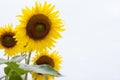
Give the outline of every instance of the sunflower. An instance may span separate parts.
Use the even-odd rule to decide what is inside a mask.
[[[62,37],[60,33],[60,32],[64,31],[63,25],[63,21],[59,18],[58,13],[59,15],[59,11],[54,11],[55,5],[48,4],[47,2],[44,2],[44,4],[42,4],[38,2],[37,3],[36,1],[35,6],[31,7],[33,8],[31,9],[27,7],[26,8],[22,10],[22,14],[18,16],[20,22],[19,26],[18,24],[16,28],[17,32],[17,35],[15,36],[18,40],[19,41],[21,42],[21,45],[25,45],[27,44],[26,48],[28,48],[26,49],[30,51],[37,50],[35,51],[40,51],[47,48],[52,48],[56,42],[56,40]]]
[[[2,27],[0,29],[0,49],[4,49],[4,53],[5,51],[4,55],[13,56],[17,54],[18,54],[20,47],[20,45],[18,45],[18,41],[15,41],[17,40],[13,37],[16,35],[16,31],[12,29],[12,24],[8,24],[10,25]]]
[[[49,65],[57,71],[59,71],[60,67],[61,62],[62,64],[61,57],[60,55],[59,55],[57,51],[53,51],[50,55],[48,51],[45,50],[39,54],[35,54],[37,55],[33,58],[33,62],[38,65],[46,64]],[[36,73],[32,73],[32,76],[33,80],[44,80],[44,76],[41,74]],[[54,77],[49,75],[48,76],[48,80],[54,80]]]

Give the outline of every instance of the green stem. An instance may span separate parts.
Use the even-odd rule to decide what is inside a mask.
[[[7,58],[8,62],[9,60],[9,55]]]
[[[45,73],[44,76],[44,80],[48,80],[48,77]]]
[[[30,63],[31,51],[30,51],[28,55],[28,59],[25,60],[25,63],[28,64]],[[28,73],[26,73],[25,76],[25,80],[27,80]]]
[[[28,56],[27,64],[29,64],[30,63],[31,51]]]

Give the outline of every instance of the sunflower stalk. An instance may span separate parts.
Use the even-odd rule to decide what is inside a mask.
[[[30,51],[28,55],[28,59],[25,59],[25,63],[28,64],[30,63],[31,51]],[[23,80],[27,80],[28,74],[27,72],[25,75],[25,79]]]
[[[9,61],[9,56],[7,56],[7,60]]]

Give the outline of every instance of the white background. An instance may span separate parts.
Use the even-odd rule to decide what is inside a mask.
[[[56,47],[57,45],[57,49],[63,57],[63,62],[61,72],[64,76],[60,78],[55,79],[58,80],[120,80],[120,0],[45,0],[56,5],[56,9],[60,10],[60,15],[63,20],[64,20],[65,24],[66,31],[63,34],[63,38],[58,41]],[[5,25],[9,23],[13,23],[14,27],[18,22],[16,16],[16,15],[21,13],[21,9],[25,7],[26,6],[30,6],[30,7],[34,4],[35,0],[0,0],[0,26]],[[0,75],[3,75],[2,66],[0,69]],[[1,51],[0,55],[2,55],[0,57],[3,57],[3,53]],[[44,2],[42,1],[40,0],[40,2]]]

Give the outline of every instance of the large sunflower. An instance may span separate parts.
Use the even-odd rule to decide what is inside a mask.
[[[52,67],[57,71],[59,71],[60,67],[61,62],[62,64],[61,57],[58,53],[59,52],[55,51],[50,54],[49,53],[48,51],[44,51],[38,54],[35,54],[37,55],[33,58],[33,62],[38,65],[46,64],[51,66]],[[36,73],[32,73],[32,76],[33,80],[44,80],[44,76],[41,74]],[[49,75],[48,76],[48,80],[54,80],[54,77]]]
[[[14,30],[12,30],[12,25],[8,25],[8,26],[1,27],[0,30],[0,49],[4,49],[5,54],[3,55],[13,56],[17,54],[19,53],[17,52],[21,51],[18,49],[20,49],[20,45],[18,45],[18,43],[14,37],[16,35],[16,31]]]
[[[21,42],[21,45],[26,45],[27,43],[26,49],[27,47],[27,49],[32,51],[33,50],[39,51],[47,48],[51,48],[54,47],[54,43],[57,41],[55,40],[61,38],[60,32],[61,32],[65,29],[61,26],[63,26],[63,24],[62,20],[58,17],[59,11],[54,11],[55,5],[48,4],[47,2],[44,2],[43,6],[41,3],[37,2],[36,2],[35,6],[30,9],[27,7],[24,9],[22,11],[23,14],[22,15],[18,15],[18,16],[20,23],[16,28],[17,32],[17,35],[15,36],[18,40],[19,41]]]

